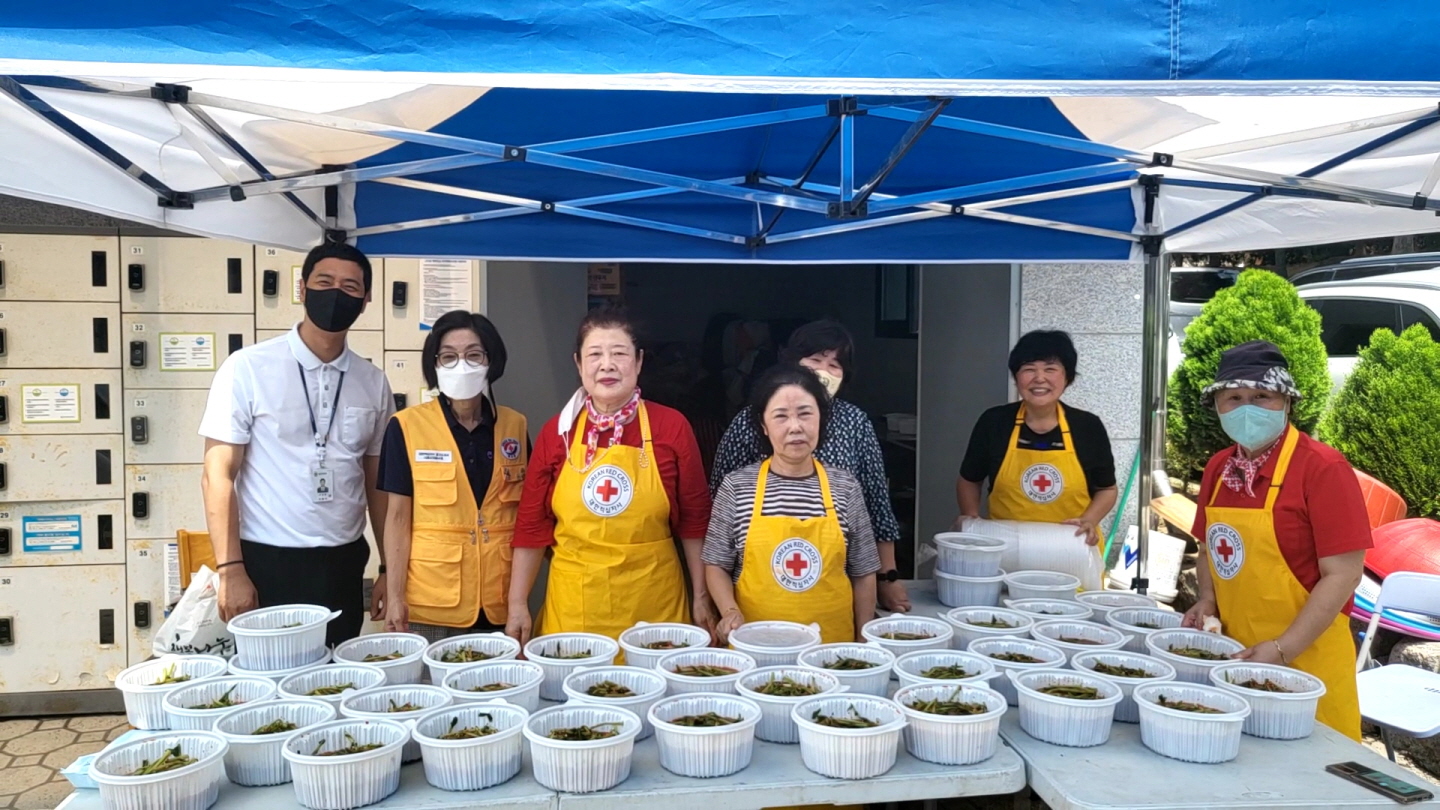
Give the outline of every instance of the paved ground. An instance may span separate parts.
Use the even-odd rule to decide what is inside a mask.
[[[57,772],[80,756],[98,751],[129,728],[124,714],[71,717],[67,718],[0,720],[0,810],[46,810],[56,807],[72,790],[72,786]]]

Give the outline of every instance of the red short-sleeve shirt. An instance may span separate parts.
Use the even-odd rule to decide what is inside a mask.
[[[1282,553],[1296,579],[1309,591],[1320,579],[1319,558],[1372,548],[1371,530],[1363,495],[1352,467],[1340,452],[1302,433],[1295,449],[1286,481],[1275,506],[1275,529]],[[1216,454],[1207,464],[1202,480],[1199,506],[1192,534],[1203,542],[1208,524],[1206,510],[1213,487],[1220,486],[1215,505],[1225,507],[1263,508],[1280,454],[1279,445],[1261,469],[1253,487],[1254,497],[1232,490],[1218,480],[1226,462],[1237,450],[1233,447]]]
[[[711,505],[710,493],[697,442],[690,425],[681,413],[671,408],[647,401],[645,407],[650,422],[654,450],[662,483],[670,503],[670,524],[675,537],[690,539],[704,538],[708,524]],[[565,437],[558,434],[558,415],[546,422],[536,439],[528,466],[512,544],[516,547],[546,547],[554,544],[556,519],[551,507],[554,488],[569,448]],[[638,419],[623,431],[621,445],[640,447],[642,442]],[[610,431],[599,436],[599,447],[608,445]],[[574,424],[566,433],[573,437]]]

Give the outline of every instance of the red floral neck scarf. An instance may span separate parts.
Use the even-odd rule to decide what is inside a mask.
[[[1275,449],[1274,445],[1259,456],[1251,458],[1244,457],[1240,448],[1237,447],[1235,452],[1227,461],[1221,473],[1221,478],[1225,485],[1235,492],[1244,491],[1248,497],[1255,498],[1253,484],[1259,472]]]
[[[599,434],[608,430],[614,430],[606,447],[612,447],[621,443],[625,426],[633,422],[637,414],[641,398],[641,391],[637,388],[633,395],[623,406],[613,413],[603,414],[597,410],[591,397],[587,396],[585,402],[587,416],[585,465],[587,469],[594,461],[598,448]]]

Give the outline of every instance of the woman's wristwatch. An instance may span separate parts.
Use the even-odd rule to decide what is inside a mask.
[[[898,569],[891,569],[887,571],[878,572],[877,575],[878,580],[882,582],[895,582],[901,579]]]

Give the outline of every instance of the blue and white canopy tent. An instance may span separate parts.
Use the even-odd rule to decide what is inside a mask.
[[[1177,0],[900,4],[718,0],[571,3],[517,0],[487,8],[459,0],[260,0],[248,3],[138,1],[118,4],[36,3],[0,13],[0,191],[192,233],[302,249],[325,237],[352,239],[376,255],[535,259],[794,262],[1148,261],[1142,462],[1150,470],[1161,428],[1167,251],[1232,251],[1404,234],[1434,229],[1440,206],[1440,52],[1421,33],[1440,21],[1440,5],[1412,0],[1366,5],[1322,0],[1199,4]],[[1140,504],[1149,504],[1150,479],[1142,475]]]

